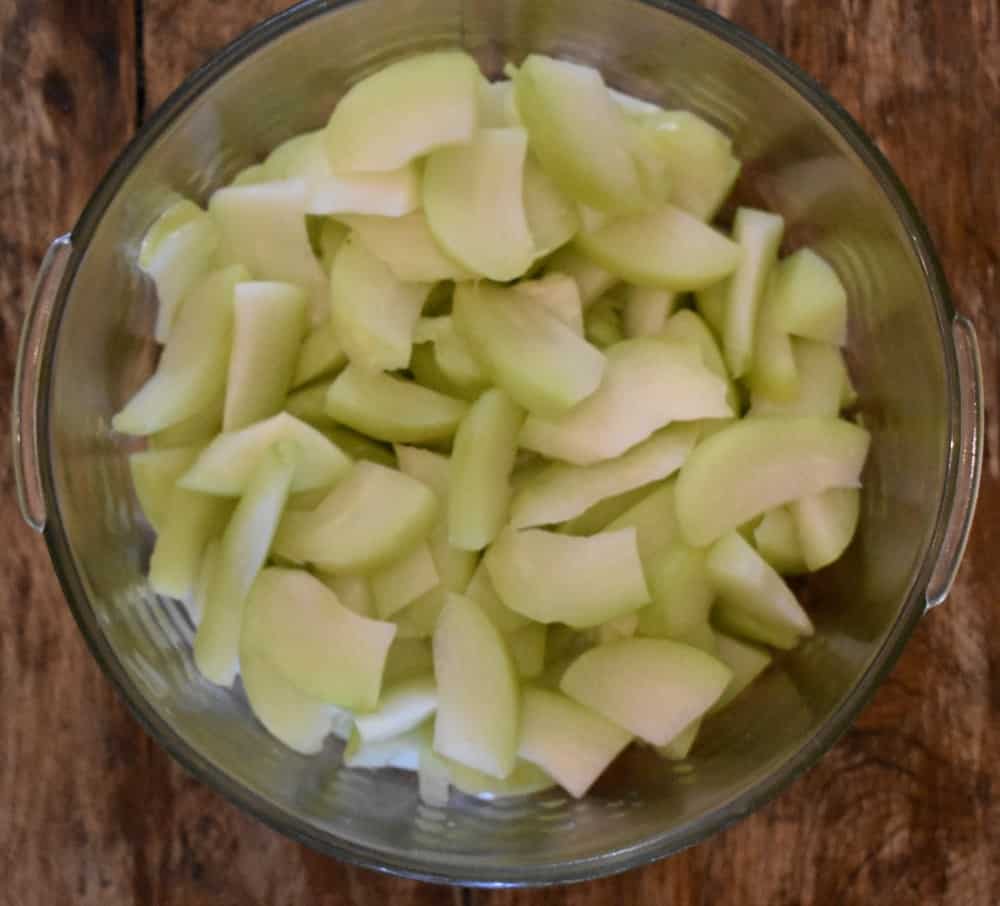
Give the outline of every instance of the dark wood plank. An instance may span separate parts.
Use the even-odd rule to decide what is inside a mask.
[[[0,200],[4,213],[0,227],[0,363],[0,449],[4,450],[3,494],[0,498],[0,578],[3,590],[0,611],[0,685],[5,701],[0,717],[0,901],[13,904],[129,902],[140,898],[156,870],[157,852],[135,851],[121,831],[121,817],[138,803],[150,745],[142,737],[84,647],[53,576],[43,544],[19,520],[8,458],[10,406],[15,350],[25,303],[47,242],[71,227],[99,178],[135,127],[134,29],[131,5],[110,0],[70,3],[55,0],[0,3]]]
[[[150,109],[161,103],[193,69],[205,62],[219,49],[259,22],[286,9],[292,4],[283,0],[195,0],[145,0],[143,13],[147,68],[146,93]]]
[[[708,5],[748,27],[816,75],[877,139],[908,184],[937,241],[959,305],[975,319],[983,349],[990,412],[987,466],[977,528],[958,586],[946,606],[925,620],[893,674],[850,734],[815,768],[774,803],[718,838],[666,862],[602,882],[548,891],[459,893],[351,870],[272,834],[182,773],[133,723],[84,649],[52,578],[43,546],[22,529],[14,513],[10,469],[5,471],[2,572],[7,606],[0,608],[0,686],[7,696],[0,718],[0,902],[105,904],[296,903],[344,904],[470,902],[481,904],[788,904],[921,903],[979,906],[1000,902],[1000,771],[994,762],[1000,746],[1000,618],[991,596],[1000,585],[1000,560],[994,553],[1000,528],[1000,425],[997,421],[1000,198],[995,162],[1000,104],[1000,16],[994,1],[818,0],[716,0]],[[13,351],[25,296],[47,239],[71,224],[97,179],[133,129],[136,103],[131,3],[10,0],[0,8],[0,197],[7,203],[0,231],[0,297],[18,301],[0,311],[0,433],[6,432]],[[147,106],[158,105],[189,71],[251,24],[287,5],[276,0],[147,0],[143,6]]]

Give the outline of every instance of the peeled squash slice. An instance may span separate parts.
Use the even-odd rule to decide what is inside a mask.
[[[285,412],[237,431],[221,434],[201,453],[193,465],[180,479],[180,487],[222,496],[240,496],[246,489],[259,463],[271,446],[281,441],[294,441],[299,453],[291,488],[292,492],[300,492],[329,486],[346,474],[350,467],[350,461],[339,448],[314,428]]]
[[[475,553],[459,549],[450,545],[447,541],[447,530],[446,521],[442,519],[432,531],[428,542],[440,580],[440,587],[448,591],[465,591],[477,566],[477,557]],[[441,511],[446,510],[446,500]]]
[[[450,461],[448,455],[421,447],[396,444],[393,448],[400,470],[423,482],[441,498],[446,498],[450,487]]]
[[[559,274],[570,277],[577,285],[582,305],[586,307],[602,296],[619,282],[618,277],[599,265],[571,244],[560,249],[548,260],[546,267],[546,275]]]
[[[290,495],[287,504],[288,509],[292,509],[302,511],[307,511],[315,509],[325,498],[329,492],[329,488],[322,488]]]
[[[330,162],[335,171],[346,172],[394,170],[441,146],[469,141],[476,127],[478,88],[481,77],[475,61],[462,51],[442,51],[414,56],[389,65],[354,85],[336,106],[326,128],[325,140]]]
[[[112,420],[112,428],[122,433],[138,435],[152,434],[194,416],[207,407],[223,392],[229,360],[233,320],[233,295],[236,285],[249,276],[241,265],[211,273],[192,293],[177,318],[155,373]]]
[[[221,228],[224,248],[232,259],[244,263],[256,280],[288,282],[301,286],[310,296],[313,323],[318,323],[326,317],[326,278],[312,251],[305,223],[306,203],[306,186],[300,179],[220,189],[210,198],[209,211]]]
[[[643,118],[651,114],[662,112],[662,108],[654,103],[609,87],[609,91],[616,104],[630,117]]]
[[[464,794],[485,800],[492,801],[535,794],[556,786],[555,782],[539,767],[527,761],[518,760],[510,774],[501,780],[453,761],[449,761],[448,766],[449,778],[452,786]]]
[[[720,601],[713,610],[713,625],[719,630],[728,634],[783,650],[791,650],[797,647],[801,640],[801,635],[785,626],[781,626],[776,623],[759,619],[743,608],[732,607]]]
[[[705,566],[712,583],[725,605],[731,609],[744,611],[756,621],[805,636],[814,634],[812,623],[780,575],[735,531],[723,537],[712,546],[705,561]]]
[[[602,644],[636,636],[639,624],[639,612],[633,612],[613,619],[602,624],[594,630],[597,644]]]
[[[381,570],[371,575],[370,583],[377,613],[380,619],[388,619],[439,584],[439,576],[429,548],[426,544],[421,544]]]
[[[326,411],[326,400],[329,388],[331,382],[320,382],[293,392],[285,400],[284,411],[298,419],[321,429],[333,424],[332,420]]]
[[[639,613],[639,631],[641,635],[687,640],[690,633],[699,626],[707,624],[711,607],[715,599],[715,591],[707,568],[705,551],[675,543],[644,565],[653,602]]]
[[[725,330],[726,313],[729,291],[729,279],[718,282],[695,293],[695,303],[697,311],[711,329],[715,337],[721,341]]]
[[[581,232],[574,241],[579,248],[596,262],[620,278],[641,286],[656,287],[682,292],[700,289],[712,285],[732,273],[740,261],[740,248],[723,235],[686,212],[671,205],[666,205],[649,212],[632,215],[611,221],[592,232]]]
[[[424,594],[406,608],[393,616],[392,621],[398,626],[398,638],[409,640],[426,640],[431,638],[437,625],[438,619],[445,602],[447,591],[443,586],[439,585],[430,591]]]
[[[735,414],[740,411],[740,398],[737,390],[730,379],[721,350],[711,329],[704,319],[693,311],[685,309],[677,312],[668,319],[663,329],[658,335],[662,339],[679,343],[686,343],[698,349],[703,363],[709,370],[726,380],[728,388],[727,401]]]
[[[667,163],[660,152],[646,123],[634,117],[626,117],[632,152],[644,196],[644,210],[658,206],[669,200],[673,189],[673,175],[668,171]]]
[[[748,418],[722,429],[698,444],[681,469],[676,488],[677,518],[686,540],[694,546],[704,546],[767,510],[796,499],[835,487],[858,487],[870,440],[868,432],[849,422],[830,418],[774,418],[760,419]]]
[[[645,485],[624,493],[605,498],[587,508],[584,512],[560,525],[558,531],[563,534],[578,535],[589,535],[600,531],[651,493],[655,485]]]
[[[557,689],[563,673],[578,656],[595,646],[595,632],[591,630],[579,631],[560,624],[548,626],[547,653],[548,668],[537,684],[546,688]]]
[[[800,574],[807,571],[796,522],[789,507],[785,506],[768,511],[753,531],[754,543],[759,553],[779,574],[786,575]]]
[[[525,689],[522,698],[520,741],[517,752],[520,757],[539,766],[574,797],[581,798],[606,768],[632,740],[630,733],[598,714],[557,692],[531,687]]]
[[[222,531],[232,511],[232,503],[227,500],[175,487],[172,492],[152,551],[149,568],[149,582],[152,589],[159,594],[186,601],[190,600],[194,593],[204,552],[210,541]]]
[[[489,381],[481,364],[473,354],[469,345],[462,335],[455,329],[451,315],[420,319],[415,330],[414,338],[416,343],[433,343],[436,366],[448,384],[459,389],[463,397],[475,399],[489,386]]]
[[[584,653],[573,662],[563,676],[559,687],[566,695],[652,745],[661,746],[670,742],[694,721],[701,717],[722,695],[731,677],[731,671],[718,660],[695,648],[669,640],[634,638],[599,646]]]
[[[804,560],[810,571],[818,570],[836,561],[844,552],[854,536],[860,515],[860,492],[855,488],[834,488],[819,494],[802,497],[791,504],[790,508],[795,522]]]
[[[235,287],[233,345],[229,364],[223,422],[223,431],[234,431],[280,412],[294,375],[307,320],[307,300],[302,290],[289,284],[261,282],[243,282]]]
[[[181,200],[163,212],[146,234],[141,245],[138,263],[141,269],[152,278],[156,286],[158,306],[154,336],[158,342],[165,343],[181,305],[189,291],[195,287],[208,270],[219,244],[219,229],[210,216],[191,201]]]
[[[421,676],[432,672],[433,660],[430,644],[426,640],[403,639],[397,634],[391,646],[386,660],[383,681],[387,688],[408,679]]]
[[[317,233],[310,233],[310,238],[314,251],[320,262],[324,274],[329,275],[333,262],[340,247],[346,239],[350,231],[346,226],[330,217],[322,218]],[[310,222],[311,215],[307,217],[307,228]]]
[[[549,457],[583,465],[618,456],[672,421],[685,421],[732,416],[733,412],[726,401],[727,383],[702,365],[699,354],[685,347],[652,338],[640,338],[621,342],[607,351],[608,363],[604,379],[596,392],[562,416],[548,420],[532,415],[526,420],[521,437],[521,446]]]
[[[507,527],[487,552],[484,560],[492,583],[500,598],[507,607],[541,623],[561,622],[578,629],[593,627],[637,609],[651,601],[637,550],[634,529],[600,533],[586,538],[563,535],[536,529],[517,532]]]
[[[301,692],[256,652],[242,651],[240,658],[240,675],[252,711],[271,735],[295,751],[308,755],[317,754],[322,748],[324,739],[333,731],[335,722],[343,718],[344,713],[332,705]]]
[[[335,594],[316,578],[301,570],[269,568],[262,571],[254,583],[247,604],[241,642],[243,649],[263,658],[287,680],[305,694],[344,708],[362,711],[373,711],[378,704],[386,656],[396,631],[394,625],[358,616],[339,602]]]
[[[309,332],[302,343],[292,383],[292,388],[297,388],[316,379],[328,376],[342,369],[347,361],[347,356],[330,322],[326,321]]]
[[[439,754],[495,777],[504,778],[514,770],[518,742],[519,692],[514,666],[502,638],[494,626],[474,602],[460,595],[449,594],[440,616],[433,640],[434,671],[438,686],[438,711],[435,720],[434,749]]]
[[[505,637],[507,645],[519,676],[523,679],[533,679],[538,677],[542,672],[544,668],[548,626],[534,622],[527,625]]]
[[[266,451],[255,468],[252,477],[223,534],[205,601],[205,609],[194,642],[194,660],[200,672],[212,683],[222,686],[232,685],[239,667],[240,636],[245,604],[252,585],[265,562],[292,483],[298,452],[292,443],[280,443]]]
[[[417,209],[420,203],[419,175],[416,166],[409,164],[393,170],[374,172],[337,173],[324,166],[307,176],[307,210],[309,214],[326,215],[354,214],[387,217],[401,217]]]
[[[427,537],[437,513],[438,505],[434,494],[423,484],[398,471],[369,462],[355,463],[349,474],[339,482],[329,496],[314,511],[286,513],[275,540],[275,552],[297,563],[310,563],[330,572],[358,573],[377,570],[406,554]]]
[[[592,232],[605,225],[613,219],[612,215],[604,211],[598,210],[580,203],[577,207],[578,214],[581,224],[581,228],[586,232]]]
[[[707,621],[692,624],[688,630],[675,636],[673,640],[686,644],[705,652],[713,657],[717,655],[716,634],[711,623]]]
[[[569,241],[580,228],[580,220],[576,205],[559,191],[555,184],[529,152],[524,164],[523,185],[523,204],[529,230],[534,242],[534,254],[536,258],[548,255]]]
[[[369,617],[375,617],[375,607],[370,584],[366,577],[355,575],[320,575],[319,578],[335,593],[342,604],[360,616]]]
[[[269,154],[265,165],[272,180],[302,179],[306,186],[306,213],[322,215],[350,213],[397,217],[418,209],[420,201],[418,169],[412,164],[382,172],[336,172],[331,168],[323,129],[293,137]]]
[[[551,273],[539,279],[519,282],[514,288],[518,294],[545,308],[573,330],[577,335],[583,336],[584,331],[583,318],[583,309],[577,284],[572,278],[563,274]]]
[[[380,698],[377,709],[370,713],[356,715],[355,726],[363,744],[389,739],[411,730],[420,725],[436,711],[438,697],[433,675],[427,674],[398,683],[385,689]]]
[[[594,344],[598,349],[605,349],[618,343],[625,339],[625,335],[621,311],[622,303],[620,299],[610,293],[588,307],[584,316],[584,334],[587,340]]]
[[[729,283],[729,292],[726,308],[723,347],[729,371],[734,378],[743,377],[751,366],[756,324],[761,300],[767,280],[776,260],[784,229],[784,222],[781,217],[767,212],[746,208],[739,208],[734,221],[733,236],[741,251],[738,265]]]
[[[518,110],[529,135],[532,149],[548,174],[568,197],[600,210],[623,212],[641,210],[648,202],[632,150],[633,139],[625,116],[614,102],[599,72],[593,68],[532,53],[523,63],[514,78]]]
[[[413,347],[409,369],[413,376],[415,383],[422,387],[451,398],[471,402],[477,398],[483,387],[457,384],[447,376],[439,366],[434,344],[416,342]]]
[[[514,290],[484,284],[465,283],[458,286],[455,292],[453,314],[454,323],[497,384],[524,408],[533,413],[556,414],[565,411],[594,392],[600,383],[605,367],[605,357],[547,309]]]
[[[344,766],[353,769],[369,769],[392,768],[416,772],[420,766],[421,758],[429,748],[430,732],[429,725],[425,724],[406,733],[387,739],[365,744],[361,743],[360,736],[353,733],[343,753]]]
[[[648,567],[656,558],[679,540],[679,530],[675,514],[675,480],[670,480],[653,488],[640,500],[607,524],[607,530],[612,531],[630,527],[636,529],[638,550],[644,567]]]
[[[694,721],[666,745],[656,747],[657,753],[662,757],[672,761],[684,761],[690,753],[701,727],[701,719]]]
[[[664,328],[677,302],[677,294],[669,290],[648,287],[630,286],[627,291],[623,319],[623,326],[627,337],[653,336],[659,334]]]
[[[600,501],[667,477],[680,468],[697,439],[698,428],[691,425],[677,425],[663,430],[616,459],[608,460],[588,466],[576,466],[560,463],[552,463],[530,478],[520,488],[511,505],[511,524],[515,529],[559,523],[579,515]]]
[[[326,155],[322,145],[323,130],[317,130],[294,135],[276,146],[268,155],[263,164],[270,181],[275,181],[300,178],[316,165],[316,160]]]
[[[348,357],[352,363],[374,371],[403,369],[409,365],[414,329],[431,287],[427,284],[404,283],[397,279],[386,265],[354,236],[349,236],[338,250],[330,275],[331,322]]]
[[[214,438],[221,429],[224,400],[224,390],[223,390],[193,415],[153,434],[148,436],[148,449],[159,450],[187,446],[202,446]]]
[[[357,233],[364,245],[385,264],[396,279],[403,282],[430,283],[442,280],[458,280],[469,279],[471,274],[443,251],[429,228],[425,211],[416,211],[401,217],[369,216],[344,216],[341,220]]]
[[[161,531],[169,509],[171,496],[176,482],[198,455],[199,448],[194,446],[142,451],[129,455],[129,467],[137,498],[143,514],[154,530]]]
[[[502,390],[492,389],[483,394],[471,407],[456,432],[451,465],[451,484],[448,500],[448,538],[451,545],[462,550],[476,551],[485,548],[496,536],[506,522],[511,495],[510,478],[517,452],[518,437],[525,414]]]
[[[713,711],[720,711],[734,700],[770,665],[772,658],[768,652],[754,645],[744,642],[721,633],[716,633],[716,648],[719,659],[729,667],[732,672],[732,677],[723,695],[713,707]]]
[[[520,450],[518,456],[514,470],[511,476],[511,485],[515,494],[534,476],[546,467],[546,462],[544,458],[530,451]]]
[[[448,254],[474,273],[501,282],[521,277],[536,257],[535,241],[529,229],[522,192],[528,137],[522,128],[481,129],[466,143],[440,149],[427,158],[423,179],[423,205],[431,232]]]
[[[774,291],[775,324],[786,332],[799,337],[843,346],[847,338],[847,294],[837,274],[825,260],[809,249],[801,249],[779,263],[776,270]]]
[[[443,455],[415,447],[397,446],[395,450],[401,471],[421,482],[433,491],[438,501],[438,517],[428,539],[428,544],[443,590],[460,592],[464,591],[476,569],[477,557],[475,553],[458,549],[449,543],[447,518],[449,496],[451,492],[451,461]]]
[[[781,400],[755,387],[751,395],[752,404],[750,414],[754,416],[814,416],[835,417],[841,409],[845,385],[849,383],[849,377],[840,348],[827,343],[791,338],[790,345],[797,376],[795,392]]]
[[[397,464],[390,448],[364,435],[338,425],[323,426],[322,433],[353,460],[367,460],[391,468],[395,468]]]
[[[800,378],[791,336],[776,326],[772,290],[774,282],[773,276],[768,282],[763,297],[756,325],[751,367],[748,381],[753,395],[766,397],[772,400],[787,401],[796,397],[800,391]]]
[[[732,152],[732,143],[727,136],[691,112],[680,110],[655,112],[645,123],[653,136],[656,146],[673,178],[672,203],[704,221],[711,220],[731,190],[741,170],[741,164]]]
[[[385,217],[401,217],[417,209],[420,203],[419,178],[417,168],[411,164],[398,169],[373,173],[356,172],[348,174],[329,171],[313,175],[307,183],[307,210],[309,214],[326,215],[352,214]]]
[[[420,596],[417,600],[393,616],[392,621],[397,625],[397,637],[403,640],[416,641],[425,641],[430,639],[436,627],[438,618],[444,605],[447,589],[439,583],[434,588]]]
[[[333,382],[327,396],[327,412],[337,421],[376,439],[397,443],[425,443],[451,438],[468,407],[466,403],[410,382],[350,364]]]
[[[508,636],[532,625],[528,618],[505,605],[494,588],[485,563],[480,560],[465,590],[465,596],[476,602],[501,633]]]

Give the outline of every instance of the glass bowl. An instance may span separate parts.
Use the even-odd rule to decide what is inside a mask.
[[[844,731],[893,664],[921,615],[947,596],[970,528],[981,458],[981,379],[973,328],[956,313],[925,228],[890,166],[850,117],[801,71],[742,31],[709,12],[682,2],[535,0],[308,0],[250,31],[187,80],[151,119],[112,167],[70,235],[56,240],[43,266],[23,334],[15,392],[15,463],[24,518],[44,535],[70,607],[95,657],[150,733],[193,774],[272,827],[323,852],[370,868],[435,881],[481,885],[538,885],[594,878],[668,856],[750,813],[817,760]],[[490,74],[536,50],[598,65],[611,85],[664,105],[687,107],[728,130],[745,165],[737,197],[779,211],[787,218],[789,247],[808,242],[835,266],[851,295],[849,356],[865,422],[873,434],[859,535],[842,561],[813,578],[805,591],[818,629],[815,638],[785,656],[732,708],[709,721],[689,760],[674,767],[636,749],[581,802],[550,791],[522,800],[488,803],[454,793],[447,809],[421,805],[412,774],[340,769],[335,742],[313,759],[297,755],[272,739],[250,715],[241,689],[223,690],[203,682],[191,663],[192,628],[180,604],[154,595],[143,578],[152,539],[133,495],[126,446],[110,429],[110,418],[152,368],[154,296],[136,266],[139,239],[177,193],[202,200],[290,134],[321,125],[348,84],[401,55],[444,46],[465,46]]]

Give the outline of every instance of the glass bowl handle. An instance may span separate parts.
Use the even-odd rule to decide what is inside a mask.
[[[70,235],[66,234],[54,240],[45,254],[36,280],[23,326],[18,349],[12,406],[12,428],[13,456],[18,502],[23,519],[38,532],[44,531],[46,512],[39,465],[38,411],[42,356],[51,318],[62,280],[72,249]]]
[[[927,609],[936,607],[946,599],[954,583],[971,530],[980,481],[982,464],[984,426],[983,381],[979,349],[973,324],[966,318],[958,314],[951,325],[957,354],[960,401],[960,432],[956,442],[958,461],[954,495],[939,559],[926,591]]]

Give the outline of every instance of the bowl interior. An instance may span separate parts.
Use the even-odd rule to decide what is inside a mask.
[[[611,872],[679,848],[746,813],[819,755],[836,738],[896,653],[920,613],[946,475],[952,356],[941,329],[944,304],[930,292],[906,202],[852,129],[777,60],[714,17],[678,4],[612,0],[582,4],[566,0],[367,0],[331,7],[323,2],[306,3],[242,40],[183,87],[105,181],[74,234],[75,251],[46,366],[42,423],[51,550],[75,612],[95,652],[146,724],[189,767],[265,820],[334,854],[417,876],[480,883],[543,883]],[[457,44],[470,50],[490,74],[536,50],[597,64],[612,85],[668,106],[686,106],[728,130],[745,165],[737,198],[780,211],[788,220],[788,250],[807,242],[830,259],[851,293],[851,366],[874,447],[865,475],[861,532],[845,558],[803,588],[819,631],[814,639],[786,656],[735,707],[710,721],[690,760],[674,767],[636,750],[581,803],[552,792],[495,806],[455,794],[448,810],[422,806],[412,775],[340,769],[334,743],[316,758],[302,758],[276,743],[250,716],[242,691],[214,689],[200,679],[191,661],[192,629],[180,605],[153,595],[143,579],[152,540],[131,489],[124,444],[110,431],[110,418],[152,368],[154,298],[136,266],[138,240],[176,192],[200,200],[292,133],[320,126],[347,85],[390,60],[416,51]]]

